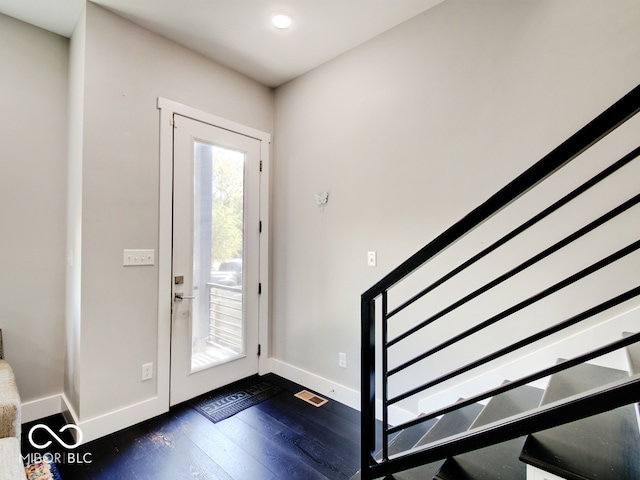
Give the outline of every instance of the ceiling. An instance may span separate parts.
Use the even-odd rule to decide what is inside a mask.
[[[163,36],[183,45],[271,87],[276,87],[310,70],[438,4],[444,0],[91,0],[92,2]],[[0,12],[18,19],[69,38],[84,6],[84,0],[0,0]],[[293,18],[293,25],[285,30],[276,29],[269,20],[276,13],[286,13]]]

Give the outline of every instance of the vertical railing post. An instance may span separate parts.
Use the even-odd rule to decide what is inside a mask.
[[[387,331],[388,295],[386,289],[382,295],[382,303],[381,326],[382,333],[381,344],[381,368],[382,384],[381,388],[382,414],[382,455],[383,461],[389,460],[388,437],[388,407],[387,403],[388,397],[388,351],[387,347],[388,337]]]
[[[363,295],[361,299],[361,417],[361,479],[366,480],[371,479],[370,467],[374,461],[375,443],[375,298]]]

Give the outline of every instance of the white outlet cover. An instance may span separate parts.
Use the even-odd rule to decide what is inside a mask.
[[[339,353],[339,366],[342,368],[346,368],[347,364],[347,362],[346,353]]]
[[[142,374],[141,379],[142,381],[149,380],[153,378],[153,363],[142,364]]]

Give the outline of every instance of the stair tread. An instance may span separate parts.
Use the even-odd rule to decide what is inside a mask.
[[[466,431],[476,418],[483,408],[481,404],[472,404],[465,407],[442,416],[434,426],[417,442],[416,447],[420,446]]]
[[[413,448],[420,439],[437,423],[437,419],[430,419],[430,420],[414,426],[404,429],[389,442],[389,456],[394,455]]]
[[[512,440],[454,457],[446,460],[435,478],[442,480],[478,480],[495,479],[513,480],[526,478],[526,466],[517,459],[525,440],[525,436]],[[472,424],[471,428],[479,427],[507,417],[533,409],[538,406],[543,394],[543,390],[526,385],[496,396],[491,400]]]
[[[495,396],[491,400],[483,410],[472,425],[471,428],[482,426],[537,407],[539,404],[544,392],[542,389],[526,385],[515,389]]]
[[[520,459],[525,462],[564,478],[580,480],[589,479],[609,480],[630,479],[640,479],[640,465],[637,460],[640,456],[640,436],[633,406],[628,405],[610,411],[533,434],[527,438]],[[552,376],[542,401],[543,405],[628,376],[624,371],[588,364],[582,364]]]
[[[580,364],[552,375],[542,399],[541,405],[549,404],[576,394],[582,393],[589,390],[627,377],[628,373],[622,370],[615,369],[592,364]]]

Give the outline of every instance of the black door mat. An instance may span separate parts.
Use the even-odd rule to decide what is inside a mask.
[[[245,381],[241,381],[233,384],[197,397],[188,402],[192,407],[215,424],[240,412],[245,409],[258,404],[284,391],[281,387],[272,384],[257,377],[252,377]]]

